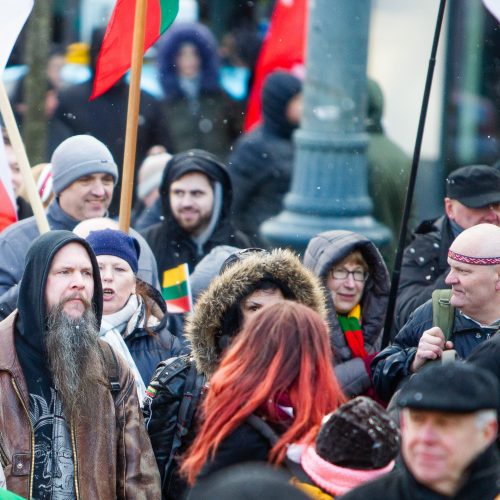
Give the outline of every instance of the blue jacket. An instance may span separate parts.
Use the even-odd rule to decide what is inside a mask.
[[[379,396],[386,401],[390,399],[402,381],[411,374],[410,366],[415,356],[420,338],[424,332],[432,327],[432,300],[429,300],[412,313],[408,321],[395,338],[393,344],[387,347],[376,356],[371,364],[374,386]],[[493,326],[483,326],[464,315],[456,308],[452,337],[450,336],[459,357],[463,359],[469,355],[474,348],[497,333],[500,329],[500,324]]]

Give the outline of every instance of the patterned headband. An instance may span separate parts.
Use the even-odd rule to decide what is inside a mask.
[[[478,265],[495,265],[500,264],[500,257],[472,257],[460,254],[449,250],[448,257],[456,261],[469,264]]]

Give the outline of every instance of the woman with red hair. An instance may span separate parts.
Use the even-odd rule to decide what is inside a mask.
[[[284,301],[264,308],[253,316],[228,349],[212,379],[204,402],[201,427],[192,445],[186,454],[181,470],[191,486],[197,480],[217,470],[238,463],[252,461],[265,461],[278,465],[284,460],[288,443],[306,440],[311,428],[320,425],[323,416],[335,410],[346,400],[332,370],[331,351],[328,330],[320,315],[304,305],[290,301]],[[264,421],[279,435],[273,446],[254,421]]]

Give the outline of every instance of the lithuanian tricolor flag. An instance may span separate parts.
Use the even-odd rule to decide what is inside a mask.
[[[104,93],[120,79],[127,72],[131,65],[136,0],[117,0],[111,18],[107,27],[97,62],[96,71],[94,77],[94,85],[91,100]],[[179,0],[147,0],[147,12],[145,32],[144,52],[152,46],[166,29],[172,24],[179,10]]]
[[[189,280],[189,272],[188,263],[179,265],[175,268],[164,271],[162,282],[162,295],[166,303],[168,312],[173,313],[182,313],[189,312],[192,307],[192,295]]]

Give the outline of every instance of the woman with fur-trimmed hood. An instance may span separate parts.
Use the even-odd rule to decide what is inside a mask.
[[[176,458],[182,454],[194,437],[194,413],[199,403],[199,396],[207,381],[217,369],[223,352],[243,326],[245,320],[264,305],[284,299],[292,300],[303,304],[326,317],[325,298],[319,281],[314,274],[303,266],[297,256],[288,250],[275,250],[271,252],[243,250],[229,257],[223,265],[221,274],[214,279],[206,291],[200,296],[193,312],[187,319],[186,335],[192,345],[192,358],[175,358],[160,364],[146,392],[144,411],[146,423],[161,475],[163,498],[180,498],[185,484],[178,476]],[[186,392],[190,393],[189,409],[183,412],[183,401]],[[180,438],[175,434],[181,421],[182,434]]]
[[[363,394],[373,396],[370,366],[371,361],[379,350],[389,291],[389,277],[387,268],[377,247],[367,238],[354,232],[342,230],[335,230],[321,233],[310,240],[303,259],[305,265],[313,271],[321,280],[328,293],[326,302],[336,374],[346,395],[355,396]]]

